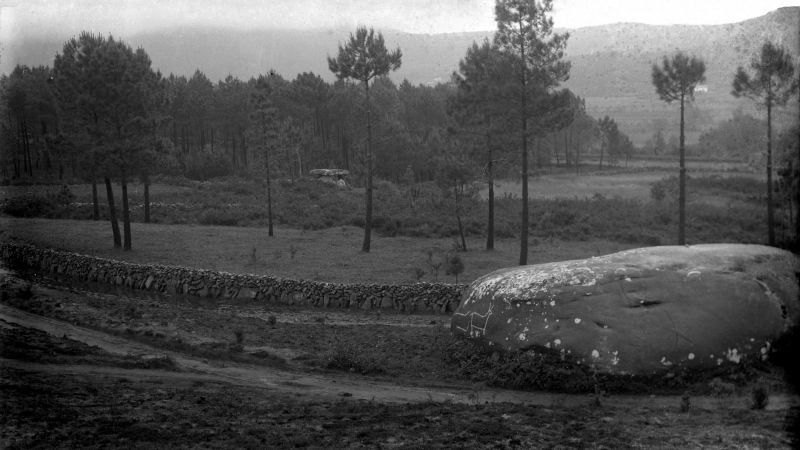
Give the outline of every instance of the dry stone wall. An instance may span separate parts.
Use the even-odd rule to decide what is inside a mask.
[[[366,310],[379,309],[389,309],[407,313],[450,313],[458,307],[465,285],[455,285],[439,283],[419,283],[406,285],[356,284],[344,284],[282,278],[248,274],[239,274],[181,267],[150,264],[139,264],[44,248],[17,242],[1,242],[0,255],[5,262],[37,271],[71,278],[80,281],[96,282],[167,294],[182,294],[217,299],[251,301],[335,308],[346,308]]]

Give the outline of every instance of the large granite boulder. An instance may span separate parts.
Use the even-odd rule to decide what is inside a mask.
[[[800,271],[800,259],[791,253],[767,246],[732,244],[711,244],[691,246],[666,246],[635,249],[593,258],[501,269],[474,281],[467,290],[451,321],[452,332],[510,351],[555,352],[580,364],[589,364],[601,372],[625,374],[650,374],[677,367],[701,369],[766,357],[772,343],[800,318],[800,305],[797,276]]]

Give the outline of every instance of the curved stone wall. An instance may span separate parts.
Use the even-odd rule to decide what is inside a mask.
[[[72,278],[79,281],[98,282],[169,294],[182,294],[230,300],[240,300],[337,308],[388,309],[409,313],[450,313],[458,307],[465,285],[455,285],[439,283],[419,283],[407,285],[345,284],[281,278],[248,274],[238,274],[173,266],[138,264],[43,248],[16,242],[0,242],[0,257],[9,263],[26,267],[33,270]]]

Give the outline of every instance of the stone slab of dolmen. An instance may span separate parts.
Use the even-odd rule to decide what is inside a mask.
[[[580,364],[589,364],[601,372],[638,375],[655,373],[671,368],[702,369],[737,363],[753,358],[766,358],[772,343],[800,318],[800,305],[797,276],[800,271],[800,259],[791,253],[767,246],[732,244],[710,244],[691,246],[665,246],[635,249],[593,258],[501,269],[476,280],[466,290],[461,304],[452,317],[451,328],[454,333],[509,351],[555,352]]]

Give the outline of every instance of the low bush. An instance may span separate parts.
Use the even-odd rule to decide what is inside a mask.
[[[335,369],[358,373],[364,375],[370,375],[381,374],[385,372],[385,368],[379,363],[375,357],[367,354],[354,345],[341,342],[336,342],[333,350],[328,357],[326,367],[330,369]]]

